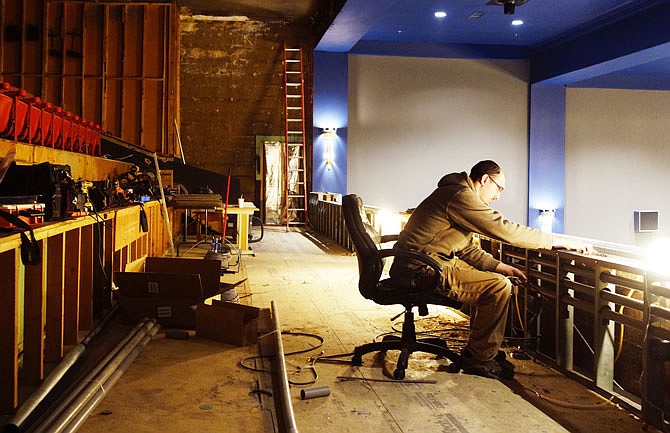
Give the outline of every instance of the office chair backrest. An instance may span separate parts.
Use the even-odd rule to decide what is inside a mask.
[[[359,270],[359,290],[364,297],[371,299],[373,291],[377,288],[383,270],[384,264],[378,253],[381,236],[374,228],[366,216],[361,198],[354,194],[350,194],[343,197],[342,201],[343,211],[346,226],[353,243],[358,260]]]

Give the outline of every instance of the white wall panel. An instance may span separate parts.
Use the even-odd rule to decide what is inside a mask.
[[[502,166],[507,176],[507,188],[500,201],[492,205],[513,220],[525,223],[527,200],[527,166],[528,102],[527,63],[523,61],[439,59],[350,55],[349,65],[348,192],[361,195],[366,204],[398,210],[414,207],[435,188],[437,182],[446,172],[467,171],[480,159],[493,159]]]
[[[655,238],[670,236],[670,203],[668,191],[670,183],[670,92],[656,91],[597,89],[568,89],[566,104],[566,197],[565,229],[567,233],[585,237],[619,243],[644,246]],[[646,210],[650,209],[659,210],[659,232],[635,234],[633,229],[634,213],[637,209]]]

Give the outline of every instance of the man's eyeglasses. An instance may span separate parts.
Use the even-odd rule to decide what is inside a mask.
[[[497,187],[498,188],[498,192],[502,192],[504,189],[504,187],[500,186],[490,175],[489,178]]]

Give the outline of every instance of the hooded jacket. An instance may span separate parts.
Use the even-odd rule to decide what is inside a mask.
[[[474,183],[465,172],[447,174],[439,181],[436,189],[413,212],[393,248],[407,249],[428,254],[441,263],[447,262],[455,255],[472,266],[483,271],[493,271],[500,262],[472,241],[475,232],[504,242],[525,248],[552,248],[553,236],[535,229],[509,221],[499,212],[491,208],[480,199],[474,187]],[[391,275],[396,271],[411,271],[417,267],[411,261],[395,258]]]

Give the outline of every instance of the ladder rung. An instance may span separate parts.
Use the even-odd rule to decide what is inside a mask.
[[[301,131],[288,131],[289,134],[303,134],[303,132]]]
[[[290,94],[285,96],[288,98],[300,98],[303,96],[299,95],[292,95]]]
[[[288,108],[286,109],[299,110],[303,108],[300,106],[289,106],[285,108]]]
[[[287,74],[300,74],[300,71],[286,71]]]
[[[286,120],[291,121],[302,121],[302,119],[301,118],[297,118],[295,119],[291,118]]]
[[[297,59],[286,59],[286,62],[291,63],[298,63],[301,61]]]
[[[285,51],[290,51],[295,52],[300,51],[300,48],[285,48]]]

